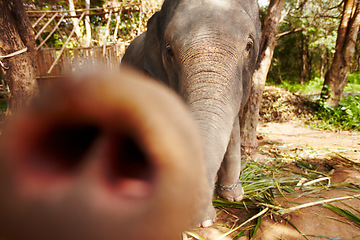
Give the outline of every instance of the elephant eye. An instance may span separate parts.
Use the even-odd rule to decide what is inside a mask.
[[[253,42],[251,41],[249,42],[248,42],[245,49],[246,49],[246,51],[250,52],[250,51],[253,47]]]
[[[175,54],[171,45],[170,44],[166,44],[166,46],[165,46],[167,54],[172,58],[173,58]]]

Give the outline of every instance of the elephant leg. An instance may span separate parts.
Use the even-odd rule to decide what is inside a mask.
[[[216,211],[212,204],[212,199],[210,199],[209,204],[208,202],[207,207],[205,211],[205,216],[204,220],[200,223],[200,226],[205,228],[208,227],[212,226],[215,221],[216,223]]]
[[[216,188],[217,193],[222,197],[230,201],[240,201],[243,199],[244,191],[239,180],[241,169],[241,148],[240,129],[239,118],[236,116],[228,147],[223,161],[218,173],[218,180]]]

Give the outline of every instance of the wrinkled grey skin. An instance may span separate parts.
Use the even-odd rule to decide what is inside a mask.
[[[239,112],[245,104],[249,95],[251,84],[251,80],[259,50],[260,28],[258,5],[256,0],[165,0],[161,10],[155,14],[148,22],[148,30],[133,41],[129,47],[123,59],[123,63],[131,65],[146,72],[169,86],[179,93],[189,106],[202,134],[209,182],[213,190],[217,181],[217,193],[230,201],[240,201],[243,196],[243,190],[240,184],[234,185],[238,182],[241,168]],[[205,227],[211,225],[215,218],[215,211],[209,198],[206,214],[201,225]]]

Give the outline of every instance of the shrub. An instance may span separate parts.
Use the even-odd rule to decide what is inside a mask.
[[[334,128],[334,127],[343,130],[353,130],[360,131],[360,96],[349,96],[341,101],[338,107],[334,108],[326,105],[325,102],[320,100],[318,103],[318,110],[316,114],[318,119],[322,122],[317,123],[318,127],[325,128],[325,129]]]

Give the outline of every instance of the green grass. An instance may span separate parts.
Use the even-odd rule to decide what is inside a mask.
[[[358,83],[349,83],[345,86],[344,91],[344,92],[357,93],[359,93],[360,95],[360,84]]]
[[[277,87],[283,88],[292,92],[303,94],[311,93],[316,94],[320,94],[321,90],[323,86],[323,80],[319,77],[315,77],[314,79],[310,81],[303,84],[300,84],[293,81],[295,80],[288,81],[284,81],[280,84],[275,84],[270,83],[268,84],[273,85]],[[348,82],[344,89],[344,92],[351,93],[360,93],[360,73],[354,73],[348,75]]]
[[[275,84],[274,86],[278,87],[283,88],[291,92],[303,94],[310,93],[320,93],[322,88],[323,82],[319,77],[317,77],[311,81],[307,82],[303,84],[295,83],[291,81],[285,81],[280,84]]]

